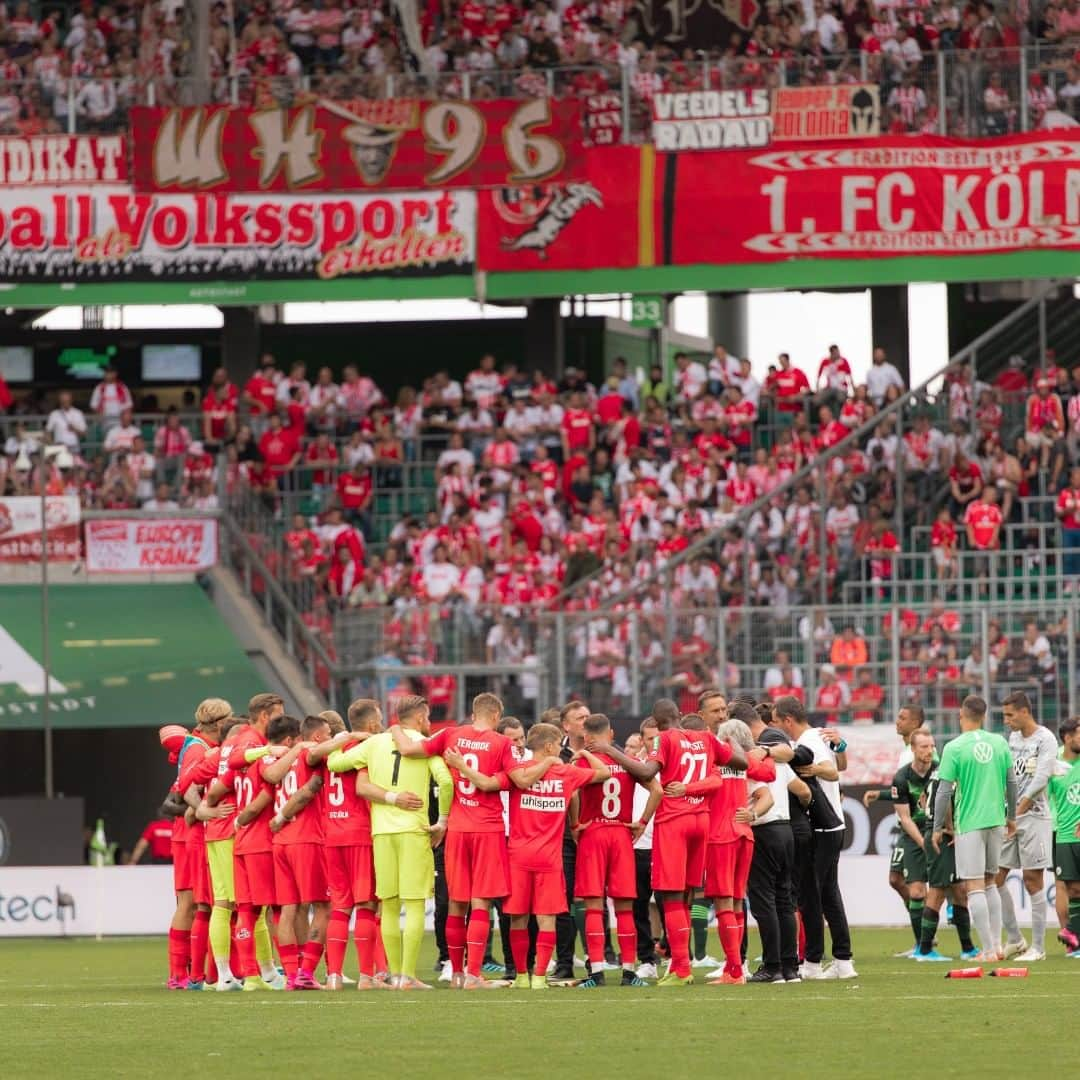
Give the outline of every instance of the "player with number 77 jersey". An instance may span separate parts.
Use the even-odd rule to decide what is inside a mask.
[[[687,898],[691,890],[701,889],[704,884],[709,827],[707,795],[668,795],[666,789],[669,784],[688,786],[702,782],[712,773],[714,766],[733,762],[736,769],[746,769],[746,757],[704,729],[704,721],[696,714],[688,714],[679,722],[684,726],[662,728],[654,740],[649,760],[665,794],[655,815],[651,884],[663,906],[672,958],[671,969],[659,985],[666,986],[686,985],[693,982],[689,950],[690,916]]]

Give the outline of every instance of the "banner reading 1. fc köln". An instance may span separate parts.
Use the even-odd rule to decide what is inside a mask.
[[[540,97],[528,100],[422,101],[407,99],[340,101],[320,97],[293,108],[248,109],[223,106],[132,109],[133,177],[139,191],[234,191],[247,192],[413,190],[435,187],[477,188],[572,179],[583,169],[581,103]]]
[[[0,188],[0,280],[44,282],[231,280],[358,276],[425,276],[472,272],[475,261],[476,193],[469,191],[329,195],[269,194],[245,196],[231,193],[136,194],[128,186],[93,186],[84,191],[60,187]]]
[[[596,149],[589,152],[587,175],[581,182],[479,193],[479,259],[482,270],[588,269],[668,265],[762,263],[789,260],[998,253],[1034,249],[1080,249],[1080,135],[1064,131],[1013,136],[1006,139],[960,141],[928,136],[891,137],[864,143],[834,142],[795,143],[754,151],[722,150],[660,154],[651,147]]]

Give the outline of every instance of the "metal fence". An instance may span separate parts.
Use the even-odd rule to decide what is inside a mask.
[[[593,709],[624,720],[641,718],[658,696],[673,697],[688,711],[702,690],[713,687],[758,698],[794,691],[820,721],[863,724],[890,721],[906,702],[920,703],[937,733],[956,733],[959,702],[968,693],[977,693],[996,707],[1013,690],[1024,690],[1035,701],[1039,720],[1051,725],[1076,712],[1077,645],[1080,599],[1065,594],[1022,601],[990,594],[978,602],[957,602],[945,588],[932,602],[887,601],[853,605],[732,608],[678,603],[655,588],[635,610],[600,612],[539,612],[505,606],[409,603],[393,608],[343,609],[333,614],[322,606],[300,616],[279,580],[227,514],[224,555],[316,687],[340,710],[355,696],[419,692],[434,698],[446,719],[463,719],[468,699],[481,690],[494,689],[506,699],[509,710],[529,722],[550,706],[580,697]]]
[[[911,62],[895,51],[809,52],[793,57],[719,56],[687,61],[563,64],[548,66],[499,66],[492,69],[374,74],[359,69],[290,76],[256,77],[240,72],[203,82],[192,78],[133,75],[88,78],[69,76],[6,82],[0,97],[0,134],[24,134],[52,130],[106,134],[126,131],[130,106],[220,104],[255,106],[292,106],[327,100],[410,98],[418,99],[571,98],[586,101],[586,112],[611,111],[615,142],[648,141],[652,96],[662,90],[770,89],[850,83],[877,84],[880,94],[882,131],[994,137],[1067,123],[1080,117],[1080,74],[1074,60],[1075,49],[1066,43],[1042,42],[1011,49],[955,50],[944,48]]]

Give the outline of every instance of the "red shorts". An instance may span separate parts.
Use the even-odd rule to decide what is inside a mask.
[[[754,842],[751,838],[741,837],[729,842],[708,844],[706,873],[705,896],[710,899],[730,897],[740,899],[745,898],[749,873],[754,850]]]
[[[172,839],[171,846],[173,863],[174,891],[178,893],[192,889],[192,876],[189,853],[189,846],[186,841]]]
[[[195,904],[213,905],[214,900],[210,878],[205,843],[188,843],[188,858],[191,887]]]
[[[513,915],[535,914],[540,915],[557,915],[568,911],[565,876],[561,868],[554,871],[535,871],[511,864],[509,869],[510,879],[510,891],[503,908],[506,914]]]
[[[500,832],[485,833],[448,831],[445,842],[445,871],[449,900],[457,902],[467,902],[473,898],[494,899],[506,897],[510,891],[510,873],[506,837]]]
[[[267,907],[277,904],[273,850],[234,855],[234,892],[237,903],[244,903],[259,907]]]
[[[329,897],[327,883],[324,850],[320,844],[311,843],[275,844],[273,851],[275,890],[276,902],[281,905],[328,902]]]
[[[366,845],[328,846],[324,848],[327,880],[332,908],[338,911],[350,911],[355,905],[376,901],[373,850],[371,844]]]
[[[592,824],[583,830],[578,843],[575,867],[575,896],[582,898],[608,897],[612,899],[636,899],[636,866],[630,830],[623,825]]]
[[[701,889],[704,880],[709,819],[707,813],[682,814],[654,824],[651,877],[653,891],[682,893],[689,889]]]

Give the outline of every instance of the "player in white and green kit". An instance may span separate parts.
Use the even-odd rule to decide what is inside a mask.
[[[1063,744],[1063,755],[1048,785],[1049,796],[1053,806],[1055,822],[1055,846],[1056,876],[1064,885],[1068,899],[1068,924],[1058,933],[1058,939],[1067,947],[1070,956],[1080,958],[1080,717],[1071,717],[1061,725],[1060,732]]]
[[[1017,787],[1017,831],[1004,843],[999,872],[996,879],[1006,937],[1004,958],[1016,957],[1026,963],[1045,959],[1045,940],[1047,917],[1045,871],[1053,865],[1053,830],[1047,793],[1047,786],[1057,763],[1058,741],[1050,730],[1035,721],[1028,696],[1019,690],[1006,697],[1003,703],[1003,719],[1010,732],[1008,742],[1013,760],[1013,769]],[[1032,914],[1032,939],[1029,949],[1020,932],[1011,895],[1005,882],[1011,869],[1022,870],[1024,887],[1030,898]]]
[[[949,742],[943,751],[938,772],[939,784],[935,799],[932,845],[939,852],[951,803],[953,807],[957,876],[965,883],[970,914],[982,946],[981,959],[990,962],[1000,958],[1001,909],[993,882],[999,866],[1003,840],[1015,832],[1016,786],[1008,744],[1001,735],[983,730],[988,709],[985,701],[973,695],[964,699],[960,713],[961,735]]]

